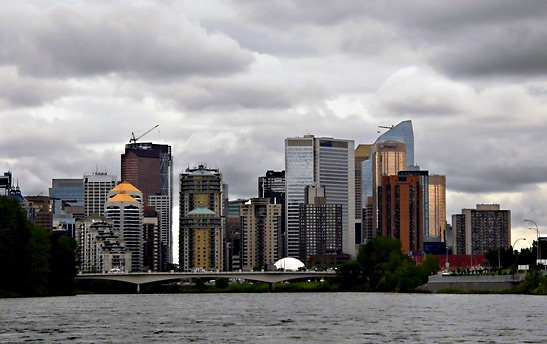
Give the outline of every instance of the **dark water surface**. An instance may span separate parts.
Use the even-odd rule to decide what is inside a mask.
[[[518,295],[441,295],[419,294],[326,293],[280,294],[267,294],[92,295],[71,297],[0,299],[0,343],[47,342],[178,343],[194,342],[211,343],[471,343],[547,343],[547,297]]]

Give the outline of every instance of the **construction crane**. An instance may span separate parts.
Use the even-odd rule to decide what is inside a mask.
[[[132,136],[129,141],[131,143],[135,143],[141,138],[159,126],[159,124],[156,125],[138,137],[136,139],[134,134],[133,131],[131,136]]]
[[[377,126],[380,128],[389,129],[393,129],[394,127],[394,125],[390,126]]]

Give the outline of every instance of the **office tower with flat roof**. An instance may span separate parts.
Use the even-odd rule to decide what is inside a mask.
[[[125,153],[121,155],[121,180],[129,182],[143,192],[143,205],[148,206],[154,206],[160,214],[160,240],[162,248],[162,268],[167,263],[172,261],[172,214],[173,192],[173,160],[171,152],[171,146],[160,144],[154,144],[150,142],[133,142],[125,145]]]
[[[114,229],[119,232],[124,241],[126,246],[131,252],[131,271],[142,271],[143,265],[143,216],[142,193],[129,183],[125,182],[110,190],[108,200],[105,205],[105,217],[113,221]]]
[[[363,226],[362,222],[363,210],[362,212],[363,207],[362,166],[363,162],[369,159],[370,152],[372,145],[368,144],[359,144],[355,150],[355,244],[361,244],[363,240]]]
[[[232,200],[228,202],[228,208],[225,214],[225,242],[224,269],[227,271],[236,271],[242,269],[241,260],[241,248],[242,250],[241,238],[242,234],[241,229],[241,221],[239,211],[240,207],[248,202],[250,199],[238,199],[236,200]]]
[[[153,206],[145,206],[143,213],[143,271],[161,271],[161,266],[162,260],[161,254],[160,231],[159,224],[160,222],[159,217],[160,215]]]
[[[342,237],[343,218],[342,204],[328,204],[324,187],[320,186],[307,186],[305,190],[305,203],[300,205],[300,244],[301,246],[299,259],[303,262],[308,262],[311,256],[336,255],[342,253]]]
[[[53,229],[53,215],[52,206],[50,202],[50,198],[47,196],[25,196],[25,199],[29,206],[34,207],[34,217],[30,220],[37,225],[46,228],[50,233]]]
[[[278,241],[277,247],[280,258],[284,257],[286,253],[286,229],[285,190],[285,171],[278,171],[268,170],[265,175],[258,178],[258,198],[268,198],[272,204],[279,204],[282,210],[281,221],[278,227],[279,231],[277,235]]]
[[[241,240],[242,244],[241,255],[241,259],[243,270],[250,271],[257,267],[263,269],[265,264],[273,264],[280,258],[278,252],[278,239],[279,227],[281,223],[281,204],[272,204],[268,198],[252,198],[248,204],[241,205],[239,208],[241,223]]]
[[[492,249],[505,249],[510,247],[511,243],[511,215],[510,210],[501,210],[499,204],[477,204],[476,209],[462,209],[462,213],[453,215],[452,218],[453,236],[454,234],[453,242],[454,246],[453,251],[459,254],[485,254]]]
[[[382,177],[387,176],[397,175],[398,172],[406,169],[407,164],[406,155],[406,144],[403,142],[377,142],[372,146],[371,153],[372,177],[372,194],[373,216],[373,237],[381,234],[381,229],[378,225],[378,218],[380,215],[378,211],[379,202],[377,193],[379,188],[382,184]],[[367,237],[367,240],[372,239]]]
[[[70,203],[70,204],[83,206],[84,202],[84,185],[82,177],[77,179],[52,179],[52,186],[49,190],[49,195],[50,199],[62,201]]]
[[[423,217],[422,224],[423,224],[422,229],[422,237],[424,242],[439,242],[441,237],[430,236],[429,223],[430,218],[429,215],[429,171],[421,170],[420,171],[419,166],[412,166],[413,170],[399,171],[397,175],[408,176],[417,176],[419,177],[421,193],[422,197],[422,208],[419,210],[422,217]]]
[[[343,252],[355,257],[355,175],[354,140],[338,139],[305,135],[304,137],[286,138],[285,143],[286,198],[287,224],[287,255],[293,257],[300,257],[300,235],[299,212],[300,204],[304,204],[305,198],[305,186],[318,184],[325,187],[326,191],[327,202],[331,204],[341,204],[343,214]]]
[[[84,192],[84,217],[87,217],[93,214],[104,216],[104,207],[108,197],[109,191],[113,189],[117,184],[117,177],[113,175],[109,175],[105,172],[96,172],[92,174],[83,176]]]
[[[407,253],[415,251],[423,251],[423,217],[421,213],[423,206],[419,176],[410,176],[392,175],[382,177],[382,184],[378,189],[378,226],[381,231],[381,235],[399,239],[402,245],[402,252]]]
[[[444,235],[444,240],[446,243],[446,237],[445,233],[446,229],[446,176],[442,175],[429,175],[429,225],[429,237],[442,239]]]
[[[191,271],[195,269],[214,270],[223,271],[223,241],[224,237],[223,198],[223,192],[222,175],[218,169],[210,169],[200,164],[197,168],[187,168],[185,172],[180,174],[179,210],[180,214],[179,253],[179,265],[183,271]]]

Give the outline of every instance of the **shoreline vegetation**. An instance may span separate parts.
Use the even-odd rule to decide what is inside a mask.
[[[75,281],[77,262],[77,245],[74,239],[64,236],[57,236],[43,228],[28,221],[23,210],[17,201],[1,196],[0,201],[0,267],[0,298],[17,297],[63,296],[100,293],[108,294],[137,293],[136,285],[128,283],[109,281]],[[274,285],[273,292],[281,293],[312,292],[359,292],[430,293],[422,288],[428,281],[428,277],[439,273],[439,262],[435,256],[427,255],[422,263],[418,265],[402,252],[400,241],[387,237],[376,237],[362,246],[356,259],[346,262],[337,268],[337,277],[323,280],[304,280],[278,283]],[[206,279],[197,278],[193,280],[167,284],[160,282],[141,285],[140,292],[144,294],[151,293],[256,293],[269,292],[269,285],[265,283],[231,281],[225,278],[218,278],[213,281]],[[547,295],[547,277],[539,273],[533,265],[524,280],[516,287],[501,291],[464,291],[452,289],[445,289],[436,292],[443,293],[474,294],[478,293]]]

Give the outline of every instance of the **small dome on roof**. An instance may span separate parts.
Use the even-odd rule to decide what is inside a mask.
[[[298,269],[306,266],[301,261],[295,258],[290,257],[286,257],[276,262],[275,265],[277,269],[282,269],[292,271],[298,271]]]

